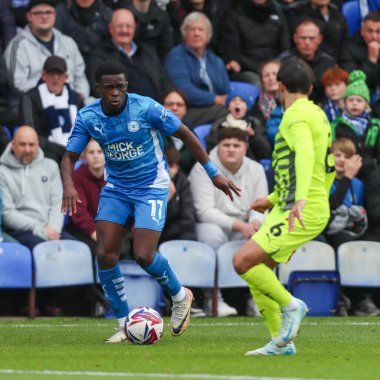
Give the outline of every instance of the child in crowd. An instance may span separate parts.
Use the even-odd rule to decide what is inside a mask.
[[[325,93],[327,99],[322,106],[327,116],[329,121],[332,122],[337,116],[341,115],[344,108],[344,95],[349,82],[349,73],[346,71],[338,67],[334,67],[326,70],[322,76],[321,81],[324,87]]]
[[[220,119],[214,123],[209,134],[206,138],[207,150],[210,151],[213,147],[217,145],[218,139],[218,133],[221,128],[226,128],[230,127],[234,128],[238,128],[246,132],[249,144],[249,148],[247,154],[248,157],[258,160],[272,157],[271,156],[271,147],[267,138],[265,129],[258,119],[248,115],[249,112],[253,105],[252,98],[245,92],[241,90],[235,90],[230,93],[226,99],[226,106],[229,112],[227,116]]]
[[[371,118],[371,110],[369,105],[370,99],[370,93],[365,81],[367,76],[359,69],[350,73],[349,78],[349,84],[344,94],[344,108],[343,113],[336,118],[332,123],[332,128],[333,138],[345,137],[349,139],[354,143],[357,153],[363,158],[363,164],[359,174],[360,179],[369,178],[372,171],[377,168],[377,160],[380,159],[380,140],[379,135],[380,123],[380,119]]]

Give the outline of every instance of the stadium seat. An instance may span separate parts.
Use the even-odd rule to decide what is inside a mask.
[[[317,241],[310,241],[296,251],[287,264],[281,263],[278,267],[278,278],[282,284],[287,285],[290,273],[294,271],[316,270],[323,271],[336,271],[336,266],[335,253],[333,248],[329,244]]]
[[[353,37],[360,28],[361,24],[361,15],[360,10],[359,1],[355,0],[354,1],[350,1],[343,3],[342,8],[342,12],[345,17],[347,21],[350,36]]]
[[[274,177],[274,170],[272,166],[272,160],[270,159],[262,159],[261,158],[260,163],[264,168],[268,184],[268,190],[270,194],[273,191],[274,187],[275,180]]]
[[[339,271],[294,271],[290,273],[288,283],[288,290],[296,297],[303,300],[307,305],[309,309],[308,314],[310,316],[333,316],[337,315],[339,296],[340,298],[340,282]]]
[[[66,286],[94,284],[93,266],[91,252],[88,246],[81,242],[73,240],[54,240],[42,242],[34,247],[33,252],[33,256],[35,268],[35,275],[36,277],[35,284],[37,288],[42,288]]]
[[[238,240],[225,243],[217,250],[217,264],[218,284],[218,288],[248,287],[247,283],[238,275],[234,269],[232,261],[235,253],[240,247],[244,244],[245,240]]]
[[[231,91],[238,91],[240,90],[248,94],[253,105],[255,102],[257,97],[259,96],[260,92],[260,88],[253,84],[245,82],[234,81],[230,81],[230,85]]]
[[[193,128],[193,131],[200,141],[205,149],[207,148],[207,145],[205,139],[212,127],[212,124],[203,124]]]
[[[161,244],[158,249],[161,254],[168,259],[170,264],[182,285],[197,288],[214,288],[213,294],[212,315],[216,315],[217,284],[215,280],[216,262],[216,254],[213,248],[206,244],[201,242],[185,240],[173,240]]]
[[[355,241],[345,243],[339,246],[337,255],[338,259],[338,269],[340,273],[342,286],[375,287],[380,287],[380,242],[364,241]]]
[[[29,310],[30,312],[29,317],[34,318],[34,310],[33,306],[35,303],[34,297],[36,292],[32,291],[33,287],[32,252],[26,247],[18,243],[1,242],[0,245],[0,288],[9,289],[30,289],[29,298]]]

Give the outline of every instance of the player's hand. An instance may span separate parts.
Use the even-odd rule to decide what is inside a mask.
[[[295,218],[296,220],[297,218],[301,225],[304,229],[306,228],[303,221],[302,216],[302,211],[306,202],[305,200],[298,200],[294,205],[290,212],[288,219],[289,224],[288,226],[289,232],[290,232],[294,231],[295,227]]]
[[[234,193],[240,197],[240,193],[241,189],[234,184],[233,181],[229,180],[221,175],[220,174],[212,178],[212,183],[213,181],[214,186],[221,190],[233,201],[233,193]]]
[[[71,216],[75,213],[77,212],[77,203],[81,203],[81,201],[77,192],[75,188],[72,184],[67,184],[69,185],[64,185],[64,187],[62,199],[61,212],[65,215],[69,214],[69,216]]]
[[[251,205],[250,209],[251,209],[260,213],[263,213],[269,209],[270,209],[274,206],[273,205],[266,197],[264,198],[259,198],[254,201]]]

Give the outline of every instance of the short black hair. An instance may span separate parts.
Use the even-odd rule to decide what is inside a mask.
[[[221,127],[218,131],[218,143],[226,139],[230,139],[235,138],[240,141],[247,142],[248,140],[248,134],[243,130],[239,128],[233,127]]]
[[[293,56],[284,60],[281,64],[279,70],[277,74],[277,80],[283,84],[286,88],[289,93],[300,93],[308,95],[310,91],[312,85],[315,80],[314,74],[311,68],[303,59]]]
[[[365,17],[364,16],[363,23],[367,21],[378,22],[380,22],[380,11],[377,10],[369,12]]]
[[[128,73],[127,69],[123,64],[118,61],[108,60],[101,64],[96,68],[95,77],[96,82],[99,83],[104,75],[115,75],[124,74],[126,81],[128,78]]]

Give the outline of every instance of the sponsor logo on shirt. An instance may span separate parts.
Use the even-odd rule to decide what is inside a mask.
[[[106,157],[115,160],[127,160],[134,159],[144,154],[143,145],[134,146],[134,142],[117,142],[119,143],[107,144],[105,147],[105,153]]]

